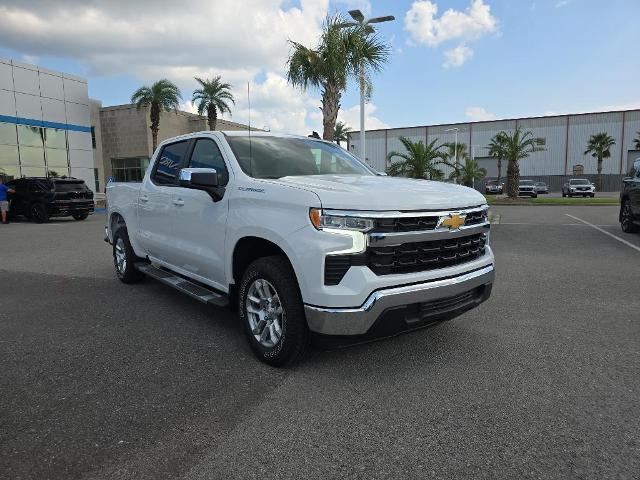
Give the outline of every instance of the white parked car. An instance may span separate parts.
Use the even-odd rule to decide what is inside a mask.
[[[494,275],[494,259],[489,243],[489,226],[485,198],[473,189],[444,183],[380,176],[342,148],[332,143],[304,137],[242,132],[202,132],[169,139],[158,146],[141,184],[110,183],[107,188],[106,240],[112,244],[116,275],[127,284],[151,276],[207,304],[236,306],[251,347],[260,359],[272,365],[284,365],[301,357],[314,333],[358,340],[390,335],[454,317],[490,298]]]
[[[562,192],[562,197],[571,197],[576,195],[580,195],[584,197],[589,196],[593,198],[595,195],[595,187],[589,180],[585,179],[571,179],[563,185]]]

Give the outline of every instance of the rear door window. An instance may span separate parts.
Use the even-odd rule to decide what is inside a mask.
[[[163,185],[177,185],[177,180],[178,172],[181,166],[189,144],[188,140],[165,145],[159,155],[159,159],[153,172],[152,179],[156,184]]]

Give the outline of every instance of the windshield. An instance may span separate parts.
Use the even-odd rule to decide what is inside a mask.
[[[497,185],[498,183],[498,181],[496,180],[492,180],[487,182],[487,185]]]
[[[588,180],[584,179],[578,179],[574,180],[570,180],[570,184],[575,185],[590,185],[590,183]]]
[[[339,146],[313,139],[266,136],[252,136],[250,140],[248,136],[230,136],[226,137],[244,173],[255,178],[279,178],[287,176],[341,174],[366,175],[375,175],[373,171],[363,164],[357,159]]]
[[[533,185],[534,183],[533,181],[529,180],[521,180],[520,183],[522,185]]]

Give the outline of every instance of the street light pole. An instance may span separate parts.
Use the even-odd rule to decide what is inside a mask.
[[[455,131],[454,152],[454,157],[455,159],[454,164],[454,168],[457,174],[458,166],[457,146],[458,144],[458,134],[459,128],[457,127],[453,127],[455,128],[446,129],[445,132],[451,131]],[[454,183],[456,184],[458,183],[457,176],[458,175],[454,176]]]
[[[358,79],[360,90],[360,157],[363,162],[366,161],[365,146],[366,146],[365,139],[365,86],[364,69],[362,63],[359,66],[359,79]],[[386,22],[395,20],[395,17],[390,15],[388,16],[374,17],[366,20],[363,14],[360,10],[352,10],[347,13],[356,21],[354,22],[347,22],[342,24],[341,27],[361,26],[366,33],[373,33],[374,29],[370,24]]]

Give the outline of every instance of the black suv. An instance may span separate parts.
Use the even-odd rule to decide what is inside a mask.
[[[621,206],[620,210],[619,219],[623,232],[631,233],[640,231],[640,157],[634,163],[628,177],[623,179],[623,185],[620,197],[620,202]]]
[[[38,223],[43,223],[48,221],[50,217],[72,216],[75,220],[85,220],[94,210],[93,192],[88,188],[83,180],[72,178],[22,178],[7,182],[7,186],[16,192],[10,196],[11,205],[10,212],[11,217],[22,215]]]

